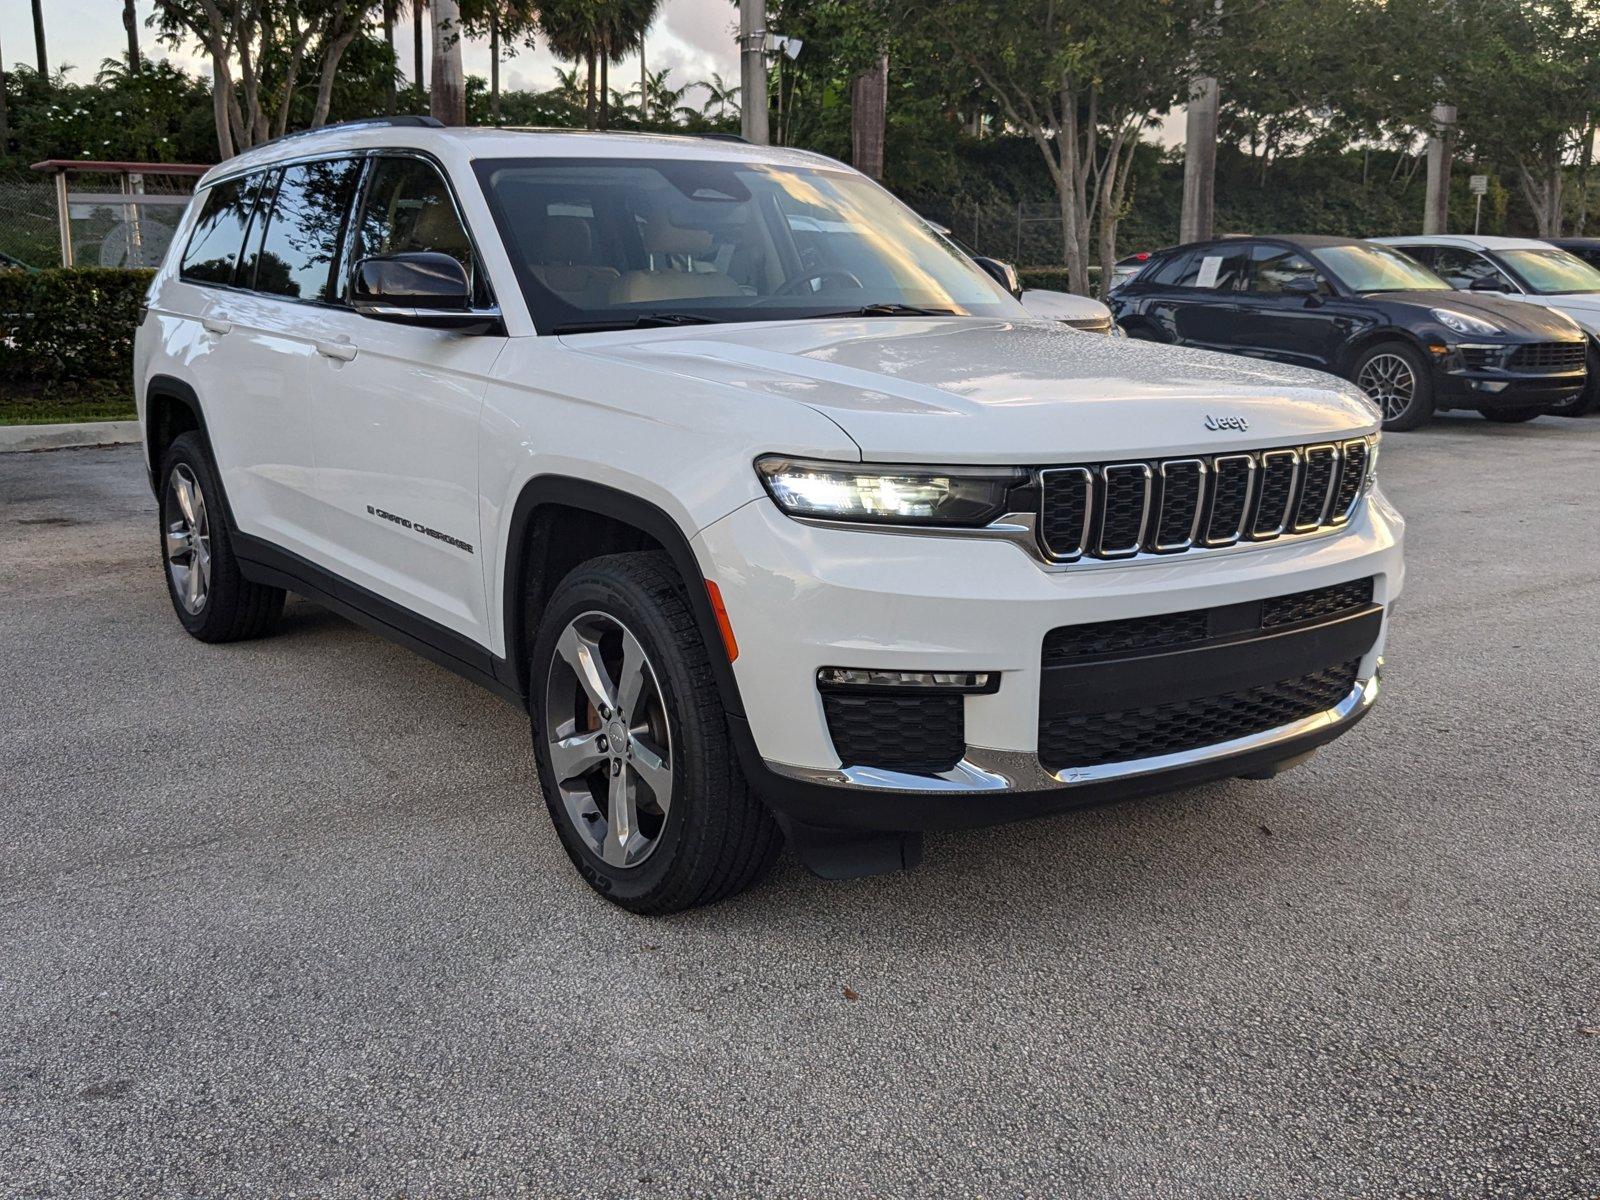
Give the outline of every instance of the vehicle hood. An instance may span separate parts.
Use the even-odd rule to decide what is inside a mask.
[[[1600,293],[1572,293],[1556,295],[1525,297],[1528,302],[1559,311],[1569,316],[1590,332],[1600,331]]]
[[[1307,442],[1377,429],[1377,410],[1349,384],[1320,372],[1196,350],[1082,333],[1053,322],[973,318],[876,318],[760,323],[568,336],[569,348],[654,372],[792,399],[829,417],[853,439],[867,461],[991,463],[1035,463],[1175,455]]]
[[[1577,336],[1570,321],[1554,309],[1505,298],[1493,293],[1459,291],[1412,291],[1376,294],[1373,298],[1394,303],[1414,305],[1425,310],[1437,308],[1454,310],[1492,321],[1510,336],[1541,340],[1569,340]]]

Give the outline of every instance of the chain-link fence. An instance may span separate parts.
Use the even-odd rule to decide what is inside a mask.
[[[0,256],[0,267],[19,264],[41,268],[61,265],[55,189],[51,180],[41,175],[20,175],[0,174]]]
[[[1059,207],[1053,203],[958,203],[950,205],[931,204],[918,207],[923,216],[948,228],[955,237],[979,254],[1009,262],[1019,267],[1060,266],[1063,261],[1062,223]]]
[[[194,187],[193,173],[74,170],[68,174],[68,211],[73,265],[142,268],[159,266]],[[18,263],[37,268],[63,266],[56,176],[44,172],[0,176],[0,252]]]

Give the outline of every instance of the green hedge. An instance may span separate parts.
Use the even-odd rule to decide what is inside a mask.
[[[131,376],[133,336],[152,271],[88,268],[32,272],[0,271],[0,380],[18,382],[100,380],[127,383]]]
[[[1024,288],[1070,292],[1068,271],[1065,267],[1031,267],[1018,269],[1018,274]],[[1095,263],[1088,268],[1091,291],[1097,287],[1101,268]]]

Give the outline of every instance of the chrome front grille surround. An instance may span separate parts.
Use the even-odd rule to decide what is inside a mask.
[[[1345,524],[1363,492],[1371,456],[1369,439],[1358,439],[1217,455],[1057,467],[1039,471],[1038,543],[1043,555],[1051,562],[1124,559],[1143,554],[1169,555],[1197,548],[1216,548],[1314,533]]]

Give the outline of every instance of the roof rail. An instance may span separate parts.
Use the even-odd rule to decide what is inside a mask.
[[[332,123],[320,127],[287,133],[258,145],[274,145],[287,141],[335,130],[352,130],[366,128],[445,128],[444,124],[436,118],[426,115],[397,115],[362,118]]]
[[[723,132],[693,132],[688,135],[706,140],[725,141],[746,144],[750,144],[748,139],[738,134]]]

